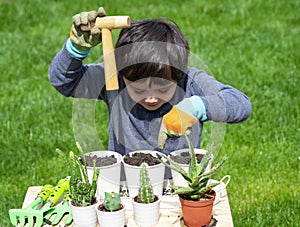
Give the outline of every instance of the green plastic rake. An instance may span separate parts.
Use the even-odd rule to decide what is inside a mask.
[[[25,208],[21,209],[10,209],[9,214],[11,222],[15,226],[19,224],[19,226],[23,227],[27,222],[30,227],[36,226],[34,227],[39,227],[43,225],[44,217],[44,213],[50,210],[52,206],[56,204],[64,193],[65,191],[69,190],[69,178],[64,178],[66,179],[61,179],[55,187],[48,185],[44,186],[34,201],[30,205]],[[51,186],[52,188],[51,190],[50,187]]]
[[[43,186],[41,190],[36,197],[34,201],[25,208],[21,209],[10,209],[9,212],[9,216],[12,224],[16,226],[16,225],[20,224],[20,226],[24,226],[27,221],[30,226],[32,226],[37,221],[35,220],[34,219],[34,215],[36,212],[36,207],[44,203],[48,198],[50,194],[54,191],[54,187],[48,184]]]

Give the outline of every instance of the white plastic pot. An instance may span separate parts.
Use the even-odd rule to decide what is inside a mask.
[[[188,185],[188,184],[185,179],[181,176],[181,174],[171,169],[173,184],[173,185],[178,186],[182,186],[187,187]],[[169,158],[171,155],[174,156],[179,155],[184,152],[189,152],[189,149],[187,148],[185,149],[175,150],[169,154]],[[195,154],[200,154],[205,155],[207,151],[203,149],[199,149],[195,148],[195,150],[194,148]],[[178,164],[186,171],[188,171],[189,165],[187,164]],[[212,162],[211,160],[210,163],[208,165],[206,170],[210,170]]]
[[[134,198],[132,198],[133,212],[133,217],[137,225],[143,227],[149,227],[153,226],[157,224],[159,220],[159,218],[160,212],[159,214],[160,207],[160,203],[161,201],[159,197],[158,200],[152,203],[145,204],[134,201]]]
[[[108,212],[106,211],[101,211],[97,205],[96,209],[98,221],[100,227],[124,227],[125,223],[125,207],[123,204],[123,208],[117,211]]]
[[[104,197],[104,193],[107,192],[114,192],[119,193],[120,191],[120,183],[121,165],[122,157],[119,153],[112,151],[107,151],[104,150],[100,151],[95,151],[87,153],[85,154],[92,156],[96,155],[98,157],[104,157],[113,155],[117,160],[117,162],[111,165],[99,167],[95,167],[100,169],[100,174],[97,181],[97,190],[96,197],[100,200]],[[93,167],[87,167],[89,180],[91,183],[93,172]]]
[[[98,223],[97,216],[95,208],[96,207],[96,203],[92,205],[88,206],[74,206],[71,201],[70,204],[74,225],[77,227],[96,227]]]
[[[130,198],[131,197],[136,196],[138,193],[139,184],[140,172],[140,166],[136,166],[130,165],[124,162],[124,159],[125,155],[124,155],[122,160],[124,167],[126,179],[127,186]],[[163,191],[164,175],[165,170],[165,166],[161,163],[159,163],[159,164],[151,166],[147,166],[147,168],[151,184],[153,188],[154,194],[161,196]],[[145,153],[149,153],[156,157],[155,154],[160,152],[147,150],[142,150],[140,151],[135,151],[128,154],[131,156],[135,153],[139,152]]]
[[[219,181],[217,181],[212,179],[207,183],[219,183],[218,185],[212,188],[216,193],[214,204],[217,204],[220,200],[221,198],[226,196],[227,195],[227,191],[226,188],[229,183],[231,178],[230,175],[226,175]]]

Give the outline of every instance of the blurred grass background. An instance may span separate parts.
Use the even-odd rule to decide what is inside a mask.
[[[230,174],[232,178],[228,191],[233,219],[235,226],[299,226],[300,206],[299,172],[300,156],[299,150],[300,94],[299,88],[300,42],[300,2],[293,0],[280,0],[274,1],[252,0],[205,1],[199,0],[180,1],[136,0],[123,1],[53,0],[48,1],[36,0],[0,0],[0,73],[0,122],[1,126],[0,135],[1,169],[0,182],[0,226],[10,226],[8,209],[21,207],[27,188],[33,185],[54,184],[67,174],[64,163],[54,151],[57,147],[66,152],[76,149],[73,131],[72,116],[73,100],[62,96],[53,89],[49,83],[47,72],[51,60],[68,37],[72,15],[79,12],[96,9],[102,4],[109,15],[130,15],[132,20],[145,18],[166,17],[174,19],[189,40],[192,53],[202,59],[216,78],[222,82],[233,85],[247,94],[251,99],[253,106],[253,113],[248,121],[235,125],[228,125],[220,155],[226,154],[230,158],[219,175]],[[107,127],[106,110],[103,104],[96,103],[97,129],[105,147],[107,143]],[[101,47],[93,50],[85,62],[89,63],[97,61],[101,54]]]

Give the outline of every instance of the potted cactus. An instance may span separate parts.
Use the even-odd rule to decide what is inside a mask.
[[[163,154],[160,155],[162,156],[161,160],[164,165],[177,172],[186,180],[187,186],[182,186],[172,185],[170,186],[173,191],[173,194],[178,194],[181,205],[184,224],[190,227],[196,227],[209,225],[211,220],[212,212],[213,205],[216,193],[211,189],[220,183],[209,183],[209,180],[213,174],[215,174],[227,159],[226,157],[221,160],[217,165],[207,170],[207,166],[211,163],[212,155],[212,150],[210,147],[205,154],[200,163],[197,163],[196,157],[195,153],[194,148],[187,135],[185,135],[187,142],[188,142],[191,159],[188,170],[184,170],[178,163],[174,161],[169,157]]]
[[[97,221],[97,216],[95,208],[97,201],[95,196],[97,188],[97,181],[99,174],[99,169],[95,169],[95,164],[94,162],[93,174],[91,183],[89,182],[86,161],[84,157],[84,153],[79,143],[76,143],[78,149],[79,149],[81,157],[83,157],[83,160],[80,160],[79,156],[72,151],[69,152],[69,159],[66,158],[61,150],[57,149],[56,150],[64,159],[69,167],[70,171],[70,193],[71,199],[70,204],[74,223],[76,227],[96,227],[98,222]]]
[[[140,176],[139,180],[140,184],[138,191],[138,195],[137,195],[132,198],[133,210],[133,216],[135,221],[137,225],[145,227],[148,227],[153,226],[158,223],[159,218],[160,198],[159,196],[154,194],[152,185],[151,184],[148,174],[147,167],[148,166],[145,162],[141,164],[140,172]]]
[[[124,227],[125,223],[125,207],[122,203],[121,201],[120,194],[115,192],[105,192],[105,197],[103,202],[99,204],[99,205],[96,210],[98,218],[99,225],[102,227],[112,227],[110,226],[117,227]]]
[[[132,197],[136,195],[138,191],[139,185],[139,179],[141,164],[145,162],[148,165],[147,168],[148,175],[155,194],[161,197],[163,190],[164,177],[165,171],[165,167],[158,159],[158,154],[161,152],[149,150],[137,150],[139,151],[134,151],[127,154],[123,156],[122,161],[126,178],[127,188],[128,188],[129,196]]]

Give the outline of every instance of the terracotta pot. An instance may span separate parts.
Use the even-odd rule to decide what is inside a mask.
[[[197,201],[187,200],[184,199],[179,195],[184,223],[186,226],[193,227],[199,227],[209,225],[210,221],[211,221],[212,211],[214,200],[216,195],[215,191],[211,190],[209,194],[213,196],[211,199]]]

